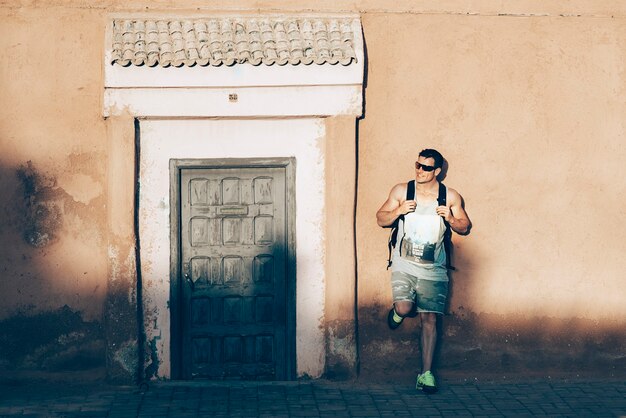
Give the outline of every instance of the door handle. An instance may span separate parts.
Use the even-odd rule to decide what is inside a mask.
[[[191,289],[194,290],[195,286],[194,282],[193,281],[189,275],[190,274],[185,273],[184,276]]]
[[[189,273],[189,263],[183,263],[183,275],[185,279],[185,280],[189,285],[192,291],[193,290],[194,290],[195,285]]]

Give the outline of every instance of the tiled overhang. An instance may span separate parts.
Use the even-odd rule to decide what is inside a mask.
[[[166,66],[223,65],[245,64],[260,65],[337,64],[348,65],[356,60],[353,28],[350,18],[288,17],[262,17],[199,18],[175,19],[113,19],[113,38],[111,63],[126,66],[131,65]]]
[[[360,17],[354,14],[304,15],[249,14],[243,15],[224,14],[207,16],[198,13],[184,16],[156,14],[141,15],[117,13],[109,17],[105,39],[103,115],[108,116],[126,113],[146,117],[233,117],[362,115],[362,88],[364,72],[364,47]]]

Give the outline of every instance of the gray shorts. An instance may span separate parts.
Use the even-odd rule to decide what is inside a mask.
[[[398,271],[393,271],[391,278],[392,290],[394,303],[402,301],[409,301],[415,303],[418,312],[432,312],[444,314],[448,291],[448,281],[441,281],[420,279],[414,276]]]

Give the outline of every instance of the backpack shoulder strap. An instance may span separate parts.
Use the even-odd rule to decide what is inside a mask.
[[[446,206],[447,204],[447,190],[446,186],[442,183],[440,181],[439,186],[439,188],[437,201],[439,206]],[[446,228],[446,235],[450,235],[450,226],[448,222],[444,219],[444,224]]]
[[[404,215],[400,215],[395,221],[392,227],[388,241],[388,263],[387,268],[388,270],[392,263],[391,257],[393,249],[396,245],[397,241],[398,228],[398,224],[400,220],[404,221]],[[407,187],[406,200],[414,200],[415,196],[415,180],[407,181]]]
[[[414,200],[415,198],[415,180],[411,180],[407,182],[407,185],[406,200]],[[397,220],[401,220],[404,221],[404,215],[400,215]]]
[[[415,180],[412,180],[407,183],[407,187],[406,200],[414,200],[415,198]]]
[[[451,253],[452,249],[451,234],[451,229],[449,224],[444,218],[444,224],[446,228],[444,235],[444,239],[443,243],[445,248],[446,254],[446,260],[447,268],[451,270],[456,270],[451,264]],[[438,201],[438,205],[443,206],[447,206],[447,189],[445,185],[440,182],[439,185]]]
[[[447,202],[447,189],[445,185],[444,184],[440,182],[439,185],[438,197],[437,201],[439,206],[446,206]]]

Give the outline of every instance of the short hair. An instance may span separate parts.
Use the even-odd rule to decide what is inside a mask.
[[[444,159],[442,155],[437,151],[433,149],[424,149],[419,153],[418,157],[431,158],[435,159],[434,160],[434,164],[435,168],[442,168],[444,161]]]

